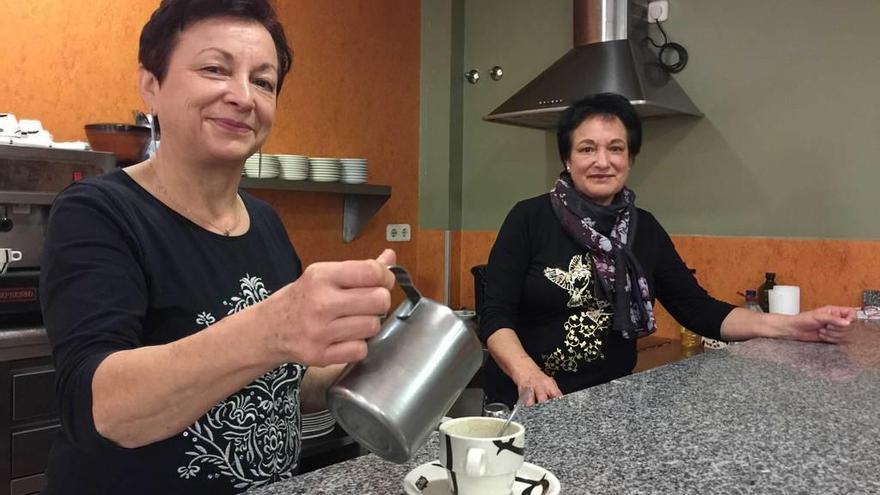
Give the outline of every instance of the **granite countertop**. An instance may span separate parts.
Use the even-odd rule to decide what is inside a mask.
[[[835,494],[880,493],[880,327],[857,323],[850,343],[841,346],[760,339],[736,344],[531,407],[518,414],[518,420],[526,426],[526,461],[548,468],[560,479],[563,493],[652,493],[663,494],[752,493],[812,493]],[[437,459],[436,433],[409,464],[396,465],[371,454],[252,491],[257,495],[307,494],[403,494],[401,480],[414,466]]]

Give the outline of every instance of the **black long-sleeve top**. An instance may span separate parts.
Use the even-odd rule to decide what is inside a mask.
[[[611,305],[601,296],[591,257],[564,229],[553,213],[549,193],[517,203],[504,221],[490,255],[486,275],[487,287],[481,316],[481,337],[485,342],[497,329],[510,328],[515,331],[527,353],[549,375],[553,377],[564,394],[612,380],[630,373],[636,364],[636,342],[611,332]],[[638,229],[631,249],[643,268],[652,301],[658,299],[676,320],[688,328],[707,337],[719,339],[721,322],[735,306],[712,298],[698,283],[676,251],[668,235],[651,213],[638,208]],[[488,401],[512,404],[517,398],[516,385],[491,358],[484,369],[485,389]]]
[[[73,184],[59,195],[51,211],[41,271],[42,310],[55,364],[62,433],[55,439],[48,462],[48,485],[43,494],[217,494],[236,493],[294,476],[300,445],[299,387],[306,367],[293,363],[283,364],[223,400],[184,431],[141,448],[122,448],[103,436],[96,429],[92,415],[92,381],[98,365],[112,352],[170,343],[208,328],[227,316],[259,303],[300,275],[301,263],[278,216],[267,203],[240,191],[251,221],[248,233],[227,237],[205,230],[164,205],[120,169],[105,175]]]

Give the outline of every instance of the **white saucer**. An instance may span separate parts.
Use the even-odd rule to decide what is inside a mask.
[[[403,488],[408,495],[449,495],[452,491],[446,470],[437,460],[419,466],[408,473],[403,480]],[[530,463],[525,462],[517,472],[516,477],[534,481],[545,480],[550,484],[543,493],[539,486],[531,490],[530,495],[558,495],[561,489],[559,481],[550,471]],[[515,481],[512,490],[512,495],[520,495],[534,485],[520,481]],[[418,488],[419,485],[424,485],[423,489]],[[420,484],[420,478],[425,478]]]

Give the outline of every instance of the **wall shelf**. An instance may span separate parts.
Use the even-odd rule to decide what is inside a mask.
[[[66,149],[16,145],[0,144],[0,159],[14,161],[30,161],[59,162],[75,164],[88,164],[95,165],[106,171],[113,169],[116,164],[115,154],[105,152],[73,150]]]
[[[285,190],[307,192],[342,194],[344,199],[343,208],[343,223],[342,236],[344,242],[349,243],[359,234],[362,229],[386,202],[391,194],[391,187],[383,185],[363,184],[348,184],[336,182],[326,182],[296,181],[280,179],[266,179],[242,178],[241,187],[247,189]]]
[[[387,201],[391,194],[391,186],[368,184],[348,184],[336,182],[295,181],[279,179],[264,179],[242,178],[240,185],[246,189],[282,190],[339,194],[343,195],[343,224],[342,235],[344,242],[348,243],[355,239],[362,229]],[[55,149],[10,145],[0,145],[0,162],[52,162],[65,163],[74,168],[78,165],[91,165],[104,172],[115,169],[116,160],[112,153]],[[34,192],[23,192],[8,181],[0,180],[0,194],[5,202],[14,203],[51,204],[57,192],[70,183],[70,176],[62,174],[58,184],[42,184],[43,190],[35,185],[26,189]],[[44,173],[25,177],[45,182]]]

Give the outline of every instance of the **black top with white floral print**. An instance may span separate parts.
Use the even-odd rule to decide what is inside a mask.
[[[299,387],[305,368],[297,364],[284,364],[223,401],[180,434],[138,449],[123,449],[97,434],[91,414],[91,381],[97,365],[114,351],[169,343],[204,329],[223,318],[258,303],[299,276],[302,266],[279,218],[269,205],[241,191],[251,222],[247,234],[229,237],[207,231],[165,206],[119,169],[104,176],[75,183],[60,194],[52,208],[42,264],[41,292],[44,318],[57,370],[57,388],[63,431],[54,442],[49,461],[47,493],[208,494],[236,493],[291,476],[297,464],[300,442]]]
[[[549,196],[545,194],[518,203],[506,217],[491,252],[486,273],[487,287],[481,316],[481,336],[485,342],[497,329],[508,328],[515,330],[526,352],[548,375],[553,376],[564,394],[612,380],[630,373],[636,362],[636,340],[625,340],[618,333],[610,332],[612,307],[601,293],[590,256],[564,229],[553,212]],[[653,216],[645,210],[638,209],[637,232],[632,248],[644,271],[652,301],[657,298],[673,316],[688,328],[712,338],[718,339],[721,323],[734,306],[711,297],[697,282],[677,253],[668,235]],[[511,404],[517,397],[515,385],[491,358],[483,369],[487,399]]]

